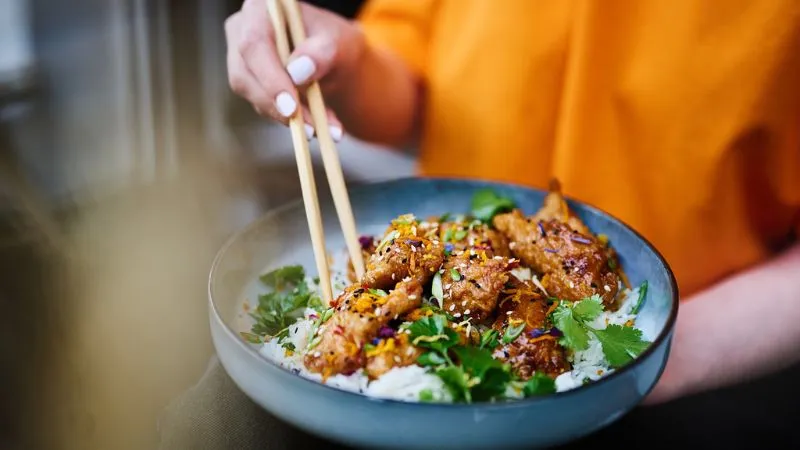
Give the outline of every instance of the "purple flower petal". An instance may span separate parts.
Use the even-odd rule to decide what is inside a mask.
[[[371,236],[362,236],[358,239],[362,249],[364,249],[369,248],[373,243],[373,237]]]
[[[374,338],[371,342],[372,345],[378,345],[380,342],[380,338]]]
[[[395,335],[395,331],[391,328],[385,325],[380,328],[378,333],[381,338],[389,338],[394,336]]]
[[[529,336],[534,339],[543,336],[545,333],[545,331],[541,329],[537,328],[538,329],[534,329],[529,332]]]
[[[549,331],[550,336],[559,337],[563,336],[563,333],[559,330],[556,328],[551,328]]]

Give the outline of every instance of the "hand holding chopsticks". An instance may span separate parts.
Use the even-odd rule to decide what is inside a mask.
[[[337,151],[329,128],[325,105],[319,85],[316,81],[309,84],[306,90],[306,95],[319,142],[323,161],[348,252],[357,276],[361,277],[365,270],[363,258],[358,238],[354,219]],[[298,168],[308,224],[323,296],[324,304],[330,304],[332,297],[332,289],[320,209],[311,161],[310,153],[302,116],[298,110],[290,119],[290,127]],[[299,6],[296,0],[266,0],[269,14],[274,29],[277,49],[284,66],[288,64],[291,53],[290,36],[292,44],[296,47],[305,40],[306,36]],[[290,35],[286,34],[288,25]]]

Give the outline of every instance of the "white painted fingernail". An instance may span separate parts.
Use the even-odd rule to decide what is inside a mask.
[[[343,129],[337,126],[329,126],[330,135],[335,142],[338,142],[342,139],[343,135]]]
[[[291,78],[296,85],[300,85],[309,80],[316,70],[315,64],[311,58],[305,55],[299,57],[288,64],[287,70]]]
[[[289,93],[285,92],[282,92],[276,96],[276,108],[280,114],[287,118],[291,117],[296,111],[297,105],[295,101]]]
[[[312,139],[314,136],[314,128],[310,125],[309,124],[305,124],[304,126],[306,134],[308,139]]]

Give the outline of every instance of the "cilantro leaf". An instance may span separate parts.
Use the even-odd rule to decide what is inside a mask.
[[[494,216],[502,212],[506,212],[516,207],[515,203],[510,198],[504,197],[498,195],[490,189],[484,189],[475,193],[472,199],[471,205],[472,215],[477,219],[485,223],[490,223]]]
[[[527,381],[523,387],[523,392],[526,398],[527,397],[551,394],[556,392],[555,380],[540,372],[535,372],[531,378]]]
[[[303,267],[299,265],[289,265],[269,272],[260,276],[260,281],[270,288],[277,290],[283,290],[287,286],[296,286],[302,283],[305,277],[305,272]]]
[[[445,358],[447,349],[459,344],[459,335],[452,329],[447,326],[447,319],[442,315],[434,315],[417,320],[406,329],[409,331],[412,343],[416,346],[427,348],[441,352]]]
[[[302,316],[303,310],[307,307],[313,307],[318,310],[322,310],[322,302],[318,295],[312,292],[305,281],[305,274],[302,266],[286,266],[262,275],[259,279],[266,285],[272,287],[272,291],[258,296],[258,305],[250,315],[255,321],[250,333],[262,336],[275,336]]]
[[[625,327],[618,325],[609,325],[603,330],[598,330],[592,329],[592,332],[601,343],[606,359],[612,367],[620,367],[631,361],[643,351],[647,348],[650,343],[643,339],[641,331],[632,327]]]
[[[461,274],[455,268],[451,268],[450,271],[450,275],[453,281],[460,281],[461,279]]]
[[[579,320],[583,322],[591,322],[603,312],[603,306],[601,298],[596,294],[592,296],[575,303],[572,308],[572,314]]]
[[[422,354],[417,360],[418,363],[423,366],[436,366],[441,365],[446,363],[445,358],[440,354],[434,351],[429,351],[429,352]]]
[[[573,313],[573,309],[563,304],[558,305],[552,315],[552,320],[556,328],[561,331],[563,335],[559,342],[564,346],[575,351],[580,351],[588,348],[589,342],[588,332],[581,323],[576,320]]]
[[[467,231],[463,230],[458,230],[453,234],[453,238],[455,242],[457,242],[462,240],[468,235]]]
[[[490,351],[473,347],[457,347],[453,349],[464,371],[469,377],[470,397],[478,401],[488,400],[505,392],[507,383],[512,379],[509,367],[493,357]]]
[[[468,376],[461,367],[451,365],[437,370],[436,375],[442,380],[446,387],[450,392],[455,402],[464,401],[470,403],[472,399],[468,384],[469,378]]]
[[[502,344],[509,344],[513,342],[521,334],[525,327],[525,322],[516,325],[508,326],[502,338]]]

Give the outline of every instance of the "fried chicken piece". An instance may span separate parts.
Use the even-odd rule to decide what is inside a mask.
[[[366,369],[367,374],[371,379],[375,379],[396,367],[403,367],[415,364],[417,360],[422,354],[423,350],[415,346],[410,343],[408,334],[404,333],[400,333],[388,338],[376,339],[373,343],[374,347],[365,352],[367,358]]]
[[[403,216],[393,221],[386,234],[378,245],[375,251],[366,262],[366,272],[362,283],[370,287],[382,289],[390,289],[399,281],[410,278],[422,285],[427,284],[442,264],[444,257],[444,246],[438,239],[431,239],[419,235],[420,225],[412,216]]]
[[[491,318],[497,304],[498,298],[509,277],[509,271],[518,265],[508,259],[500,256],[489,258],[483,250],[476,251],[470,250],[455,256],[448,257],[445,262],[442,275],[443,309],[457,318],[472,318],[474,323],[481,323]]]
[[[362,351],[364,344],[370,342],[377,336],[380,329],[391,321],[421,306],[423,289],[421,284],[415,281],[399,282],[395,289],[386,295],[358,285],[349,286],[334,302],[335,311],[332,317],[318,329],[319,343],[316,347],[309,349],[304,359],[305,364],[308,370],[328,376],[340,373],[346,374],[353,373],[364,365],[365,357]]]
[[[540,209],[533,217],[534,222],[547,222],[555,220],[565,223],[576,232],[586,235],[590,235],[591,233],[587,226],[581,220],[569,207],[562,193],[560,182],[554,178],[550,183],[549,191],[544,200],[543,205]]]
[[[498,309],[498,315],[493,327],[502,337],[509,326],[518,326],[524,323],[524,328],[521,334],[513,341],[496,349],[495,356],[511,364],[513,370],[523,379],[528,379],[536,372],[541,372],[553,378],[571,369],[565,351],[558,342],[557,338],[549,333],[548,315],[549,309],[546,299],[536,292],[534,286],[526,282],[522,282],[512,277],[511,288],[506,291]]]
[[[451,252],[456,253],[465,251],[469,249],[484,250],[489,257],[500,256],[507,257],[511,256],[508,246],[508,239],[502,234],[485,224],[476,221],[474,222],[446,222],[441,224],[439,228],[439,237],[446,246],[449,244]]]
[[[616,309],[614,303],[619,286],[619,277],[609,266],[609,254],[606,248],[593,236],[578,233],[562,222],[556,220],[537,222],[526,218],[519,210],[499,215],[494,218],[495,227],[508,237],[511,242],[512,253],[533,270],[544,275],[540,282],[550,295],[565,300],[575,301],[598,294],[608,309]]]

